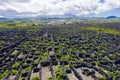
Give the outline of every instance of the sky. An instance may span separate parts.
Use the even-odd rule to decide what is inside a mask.
[[[120,17],[120,0],[0,0],[0,17],[12,18],[17,17],[30,17],[47,16],[56,15],[54,16],[62,15],[60,16],[65,15],[72,15],[77,16],[94,17],[104,17],[109,16],[113,15],[111,16],[116,16]]]

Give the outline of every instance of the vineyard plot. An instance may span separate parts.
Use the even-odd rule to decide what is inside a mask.
[[[35,29],[14,29],[2,30],[0,33],[0,80],[120,80],[120,36],[117,32],[117,34],[105,33],[101,31],[97,31],[93,30],[93,26],[91,31],[90,29],[92,28],[82,27],[72,27],[68,25],[67,26],[67,27],[55,27],[55,26],[43,28]]]

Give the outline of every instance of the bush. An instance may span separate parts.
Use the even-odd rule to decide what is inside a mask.
[[[16,67],[21,64],[20,63],[19,61],[18,61],[12,65],[14,66],[12,67]]]
[[[12,75],[16,75],[18,72],[18,70],[14,69],[12,71]]]
[[[105,76],[101,76],[100,79],[101,80],[106,80],[106,77]]]
[[[32,80],[39,80],[39,77],[37,76],[35,77],[33,77]]]
[[[2,79],[8,74],[9,70],[5,70],[5,72],[1,74],[0,75],[0,79]]]
[[[65,79],[67,75],[64,73],[57,73],[56,79],[59,80]]]
[[[47,80],[53,80],[54,78],[54,76],[50,76]]]

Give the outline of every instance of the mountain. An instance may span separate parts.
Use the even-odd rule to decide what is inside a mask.
[[[9,20],[7,18],[0,18],[0,22],[1,21]]]
[[[107,19],[109,19],[118,18],[116,16],[108,16]]]

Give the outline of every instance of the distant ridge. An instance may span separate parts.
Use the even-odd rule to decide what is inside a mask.
[[[118,18],[116,16],[108,16],[107,19],[109,19]]]
[[[6,18],[0,18],[0,20],[9,20]]]

